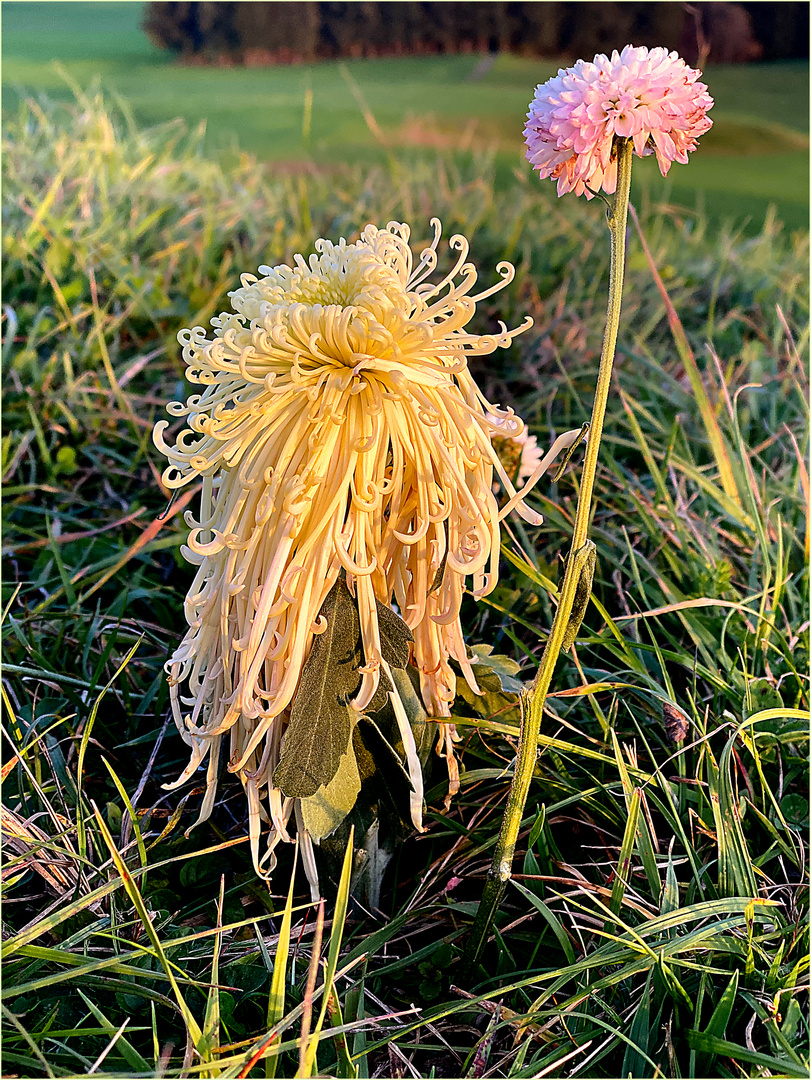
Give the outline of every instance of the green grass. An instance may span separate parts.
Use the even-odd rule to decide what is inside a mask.
[[[473,152],[492,151],[497,155],[496,183],[507,188],[516,170],[529,175],[522,148],[522,124],[535,85],[556,72],[558,64],[502,55],[482,78],[471,79],[479,59],[476,55],[399,58],[257,69],[182,66],[151,44],[140,29],[142,5],[134,3],[12,3],[3,4],[3,69],[4,111],[13,112],[20,95],[42,91],[68,100],[72,93],[54,59],[84,88],[96,78],[128,99],[138,123],[153,124],[181,116],[190,126],[206,121],[208,148],[234,161],[238,147],[285,166],[339,169],[346,163],[378,164],[406,148],[420,148],[428,160],[436,145],[456,152],[469,168]],[[672,170],[668,196],[681,205],[701,208],[714,220],[750,217],[752,234],[761,228],[768,205],[773,202],[790,228],[808,226],[808,64],[797,62],[741,66],[707,66],[706,77],[715,98],[714,128],[703,138],[699,166]],[[365,100],[379,128],[383,144],[365,122],[350,80]],[[637,183],[650,177],[656,191],[663,190],[654,166],[640,173]],[[311,124],[305,122],[307,92],[312,92]]]
[[[240,272],[310,252],[315,235],[353,237],[367,221],[410,220],[416,240],[428,239],[431,214],[471,239],[471,255],[488,281],[498,260],[513,259],[517,278],[479,322],[535,320],[534,330],[474,371],[490,400],[514,403],[542,444],[588,418],[604,320],[608,243],[602,209],[517,176],[508,190],[495,190],[493,158],[413,155],[336,174],[285,175],[246,156],[226,170],[176,124],[148,130],[99,97],[64,106],[34,102],[6,126],[4,152],[4,655],[4,1073],[25,1076],[239,1076],[458,1076],[721,1077],[808,1076],[808,898],[807,237],[769,217],[757,235],[709,227],[705,216],[669,211],[634,187],[643,230],[686,337],[678,349],[642,246],[632,229],[616,379],[606,424],[592,533],[600,554],[594,593],[578,643],[557,670],[511,885],[479,971],[461,984],[459,956],[493,848],[518,735],[515,701],[501,696],[456,703],[463,753],[462,790],[446,814],[441,761],[428,779],[427,834],[387,843],[393,854],[376,906],[350,879],[340,843],[320,857],[329,898],[320,910],[283,844],[270,893],[254,876],[247,850],[242,790],[224,777],[212,820],[187,837],[203,787],[162,791],[185,764],[185,749],[168,720],[164,662],[184,628],[182,599],[192,575],[178,552],[187,531],[176,505],[165,518],[150,432],[166,401],[185,393],[175,333],[220,311]],[[466,638],[518,659],[528,681],[549,626],[575,506],[578,459],[557,484],[540,485],[531,501],[547,520],[538,530],[511,521],[496,592],[463,608]],[[710,406],[703,416],[688,377],[692,353]],[[721,486],[726,458],[737,498]]]

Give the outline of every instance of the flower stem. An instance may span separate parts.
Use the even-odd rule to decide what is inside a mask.
[[[479,958],[494,916],[511,875],[513,858],[537,755],[537,746],[545,700],[561,649],[571,645],[586,607],[594,564],[594,546],[587,536],[598,456],[611,379],[619,323],[625,259],[625,236],[629,199],[633,143],[631,139],[617,139],[617,186],[613,206],[607,215],[611,238],[610,278],[606,325],[571,546],[567,561],[557,609],[533,686],[523,701],[520,740],[513,778],[493,859],[463,960],[463,968],[471,974]]]

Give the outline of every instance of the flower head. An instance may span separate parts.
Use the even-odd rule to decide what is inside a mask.
[[[469,355],[493,353],[532,323],[486,335],[467,332],[478,302],[508,284],[515,272],[509,263],[498,264],[499,282],[475,295],[476,275],[464,236],[451,237],[456,266],[434,283],[441,229],[434,219],[434,238],[414,267],[407,224],[368,225],[356,243],[317,241],[309,261],[297,254],[291,266],[262,267],[230,295],[233,311],[212,319],[213,340],[199,326],[179,333],[189,380],[203,389],[168,411],[187,422],[171,446],[164,441],[165,420],[155,426],[155,443],[170,461],[162,480],[172,490],[202,478],[200,517],[186,516],[191,529],[184,556],[199,567],[185,603],[188,632],[167,666],[175,722],[191,750],[191,762],[177,782],[185,782],[208,756],[208,786],[200,820],[212,811],[222,739],[230,740],[229,770],[239,773],[249,799],[252,851],[258,869],[259,814],[272,820],[270,849],[283,837],[293,805],[272,783],[281,740],[326,595],[342,574],[357,603],[363,647],[362,683],[351,706],[361,713],[370,704],[385,669],[376,602],[395,604],[414,635],[413,652],[427,713],[440,720],[440,747],[453,773],[453,726],[446,722],[455,693],[454,659],[473,689],[477,689],[458,617],[464,589],[480,597],[495,587],[498,570],[500,512],[492,488],[494,470],[515,508],[536,524],[493,451],[492,435],[521,435],[524,425],[510,409],[500,410],[486,402],[466,368]],[[395,690],[392,701],[409,760],[414,825],[420,826],[423,787],[413,736]]]
[[[655,152],[662,175],[666,175],[672,161],[687,163],[689,151],[696,149],[696,139],[713,126],[706,114],[713,104],[698,71],[690,68],[674,51],[627,46],[619,53],[597,55],[591,63],[582,60],[536,88],[524,132],[528,159],[541,176],[556,179],[559,196],[570,191],[590,197],[601,188],[609,194],[615,191],[617,171],[614,138],[633,138],[634,152],[641,157]]]
[[[492,437],[493,446],[509,476],[517,483],[523,483],[529,480],[542,464],[542,455],[535,436],[529,434],[525,427],[520,434],[512,434],[507,430],[508,424],[497,420],[498,427],[503,433],[494,433]]]

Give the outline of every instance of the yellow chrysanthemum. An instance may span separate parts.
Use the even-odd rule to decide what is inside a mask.
[[[454,659],[476,690],[459,619],[463,591],[485,596],[497,581],[500,516],[514,508],[535,524],[540,517],[523,506],[491,445],[491,436],[520,435],[524,425],[510,409],[500,410],[486,402],[467,370],[468,355],[492,353],[532,323],[487,336],[465,332],[478,302],[505,286],[515,274],[512,265],[501,262],[497,284],[472,296],[477,276],[463,236],[451,237],[457,264],[436,285],[429,280],[436,267],[441,224],[433,220],[434,239],[414,268],[407,224],[390,223],[384,230],[368,225],[356,243],[316,241],[316,255],[242,277],[242,287],[230,294],[234,312],[212,319],[213,341],[200,326],[179,333],[189,380],[204,390],[167,409],[188,422],[172,446],[164,442],[165,420],[155,426],[155,443],[170,461],[162,480],[172,490],[202,477],[200,520],[186,514],[191,530],[184,556],[199,568],[184,605],[189,629],[167,667],[175,722],[193,753],[177,784],[187,781],[208,755],[208,784],[200,821],[212,811],[222,737],[229,737],[229,770],[239,773],[248,796],[253,859],[259,871],[268,856],[258,859],[260,795],[266,788],[271,828],[270,851],[282,837],[293,806],[272,784],[287,715],[319,621],[321,604],[343,570],[358,605],[365,662],[354,708],[362,713],[377,689],[383,659],[375,600],[396,605],[414,635],[413,654],[428,715],[440,719],[440,748],[456,778],[450,708],[455,692]],[[422,781],[413,736],[397,693],[391,694],[408,760],[412,786],[412,820],[421,829]],[[493,491],[494,469],[509,500],[500,513]]]

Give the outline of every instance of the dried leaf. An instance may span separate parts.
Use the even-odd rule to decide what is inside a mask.
[[[434,593],[440,589],[443,583],[445,570],[447,561],[447,551],[446,551],[438,568],[433,581],[428,591],[429,595]]]
[[[664,728],[669,739],[676,743],[681,742],[686,738],[689,728],[689,720],[682,710],[668,702],[664,702],[662,706]]]
[[[563,651],[568,651],[575,642],[589,602],[596,565],[596,547],[592,542],[587,540],[585,545],[587,549],[584,562],[579,575],[573,605],[567,624],[562,644]],[[577,551],[577,556],[581,556],[582,548]]]

